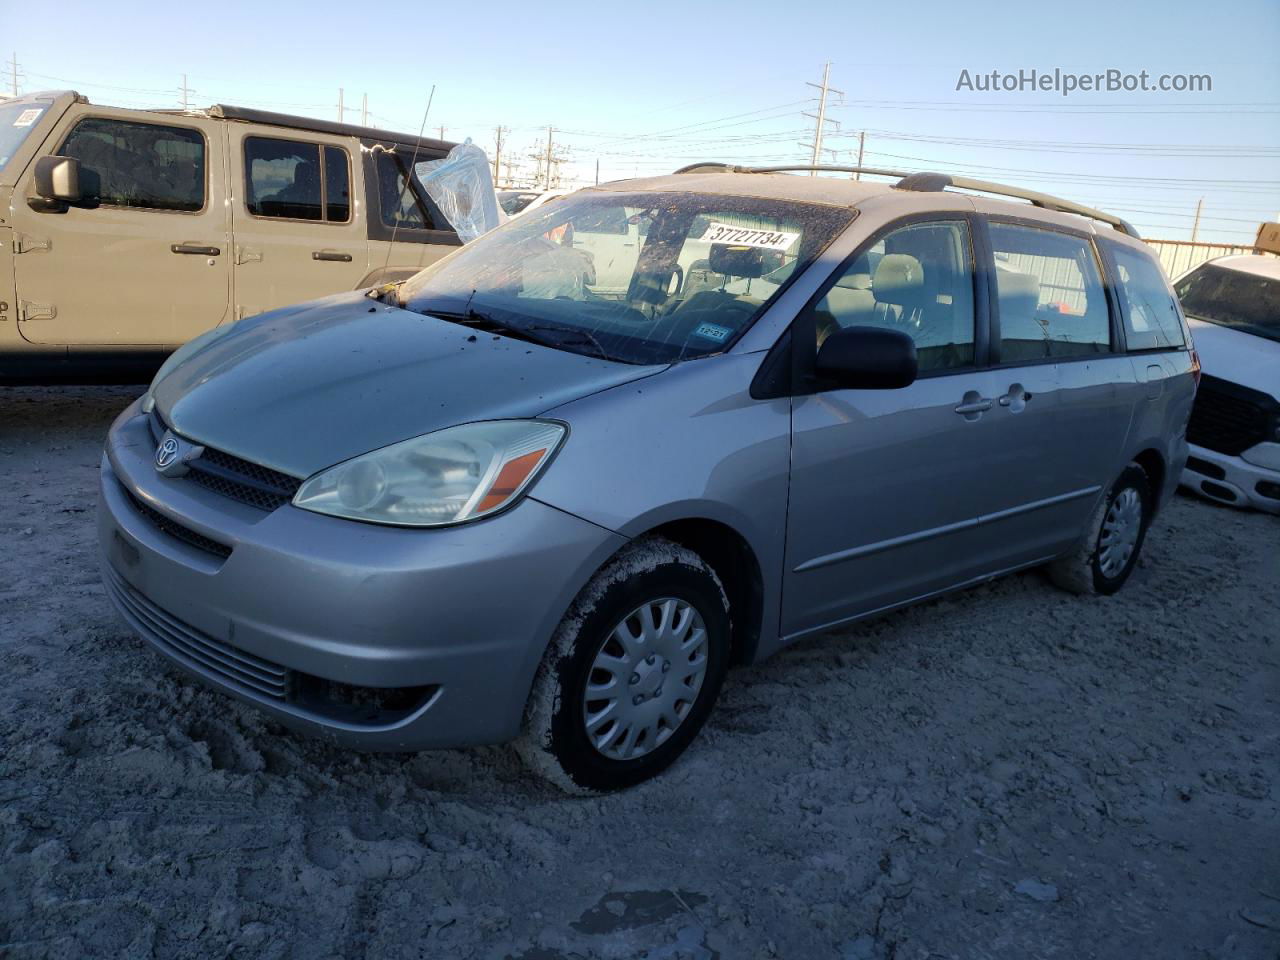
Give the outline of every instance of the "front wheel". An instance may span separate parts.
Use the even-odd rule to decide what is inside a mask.
[[[1047,569],[1055,584],[1073,593],[1109,595],[1118,591],[1128,579],[1137,561],[1153,512],[1153,496],[1149,479],[1144,469],[1135,462],[1129,464],[1092,514],[1080,544],[1073,553],[1052,562]]]
[[[559,627],[539,669],[526,712],[525,729],[516,746],[523,759],[534,770],[569,791],[608,791],[633,785],[660,773],[686,749],[705,721],[719,693],[729,661],[730,625],[726,592],[712,569],[695,553],[673,542],[647,537],[628,546],[601,569],[579,595]]]

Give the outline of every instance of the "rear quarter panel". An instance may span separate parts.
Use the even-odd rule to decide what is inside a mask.
[[[1159,505],[1163,505],[1176,487],[1188,454],[1186,431],[1195,395],[1195,383],[1191,353],[1184,350],[1133,355],[1134,371],[1140,384],[1145,380],[1148,366],[1158,365],[1164,372],[1164,378],[1157,383],[1147,382],[1147,395],[1137,403],[1127,449],[1127,462],[1146,450],[1157,450],[1164,462],[1164,476],[1158,492]]]

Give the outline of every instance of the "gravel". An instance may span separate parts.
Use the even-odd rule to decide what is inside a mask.
[[[508,747],[379,757],[351,754],[282,731],[251,710],[177,675],[116,619],[99,584],[93,520],[98,457],[105,426],[138,391],[124,388],[0,388],[0,653],[7,696],[0,703],[0,957],[355,957],[597,960],[940,960],[944,958],[1278,958],[1280,940],[1280,520],[1178,497],[1163,512],[1130,584],[1114,599],[1067,596],[1034,571],[802,643],[758,666],[731,672],[718,709],[688,755],[657,781],[616,796],[570,797],[527,775]]]

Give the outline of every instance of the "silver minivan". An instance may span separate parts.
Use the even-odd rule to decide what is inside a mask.
[[[605,790],[637,783],[665,768],[689,745],[710,712],[730,664],[755,662],[802,637],[1022,568],[1045,565],[1056,582],[1078,593],[1111,594],[1129,577],[1151,520],[1179,480],[1198,366],[1178,304],[1157,262],[1124,221],[1059,199],[967,179],[915,174],[887,184],[704,165],[671,176],[603,185],[550,203],[482,237],[403,283],[329,297],[218,328],[179,350],[112,427],[101,469],[100,539],[107,592],[128,623],[171,661],[285,723],[359,749],[405,750],[514,741],[531,766],[567,788]]]

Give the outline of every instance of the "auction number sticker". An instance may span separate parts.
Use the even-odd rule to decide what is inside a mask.
[[[789,249],[800,236],[799,232],[790,232],[755,229],[717,222],[711,222],[700,239],[711,243],[760,248],[783,252]]]
[[[43,108],[26,109],[13,121],[13,127],[27,127],[33,125],[43,111]]]

